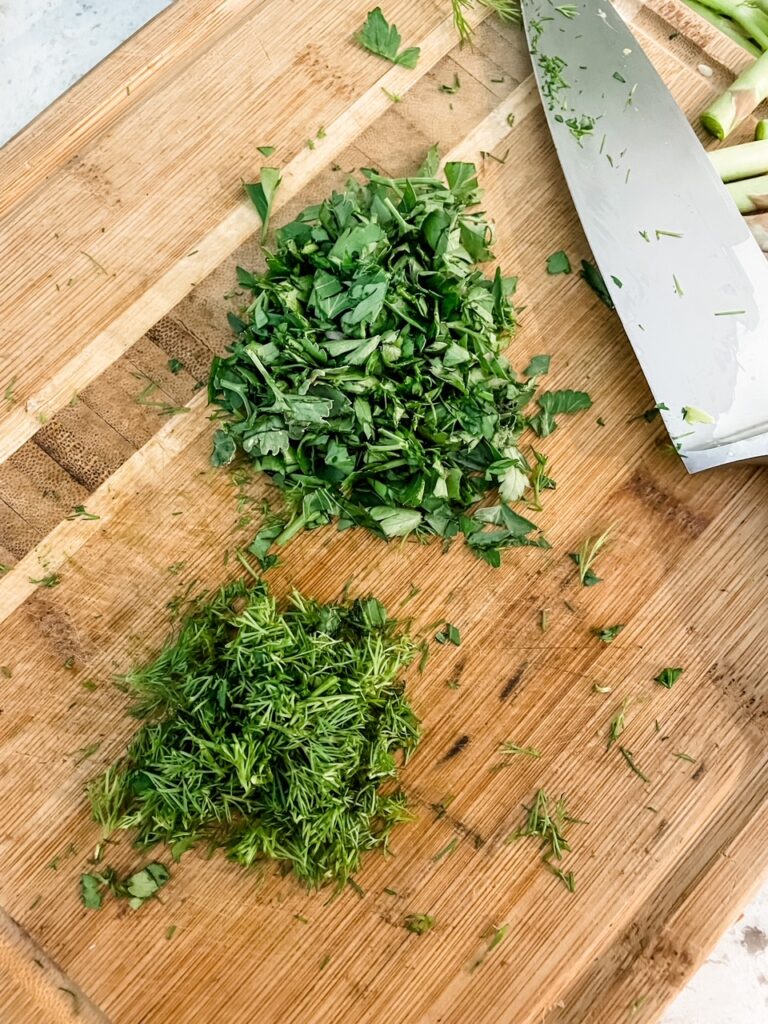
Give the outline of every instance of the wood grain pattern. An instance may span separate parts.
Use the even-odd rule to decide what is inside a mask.
[[[373,591],[394,608],[413,584],[422,588],[417,625],[447,617],[462,628],[462,647],[435,651],[423,675],[409,678],[410,693],[425,725],[424,742],[404,773],[417,820],[394,834],[394,857],[369,856],[358,878],[365,897],[346,890],[335,902],[306,892],[267,864],[250,873],[202,852],[186,855],[160,899],[135,914],[112,903],[96,914],[79,903],[76,883],[98,838],[83,796],[84,783],[120,753],[134,727],[112,675],[157,650],[169,627],[169,606],[184,590],[215,586],[238,571],[232,553],[256,528],[237,529],[236,488],[228,473],[208,467],[209,411],[194,386],[229,336],[224,317],[237,263],[257,265],[258,247],[250,237],[161,322],[82,377],[80,403],[62,410],[38,434],[36,459],[0,474],[0,542],[18,562],[0,581],[3,660],[12,673],[2,686],[0,804],[0,905],[114,1024],[364,1021],[602,1024],[654,1022],[768,869],[768,692],[764,598],[768,569],[768,475],[742,466],[693,479],[661,448],[662,430],[635,418],[652,401],[617,321],[576,276],[548,278],[543,257],[564,246],[575,262],[588,251],[548,138],[519,35],[488,21],[481,26],[474,51],[448,49],[442,6],[397,7],[397,20],[407,40],[432,39],[432,57],[401,103],[348,125],[337,148],[342,169],[373,163],[390,172],[410,169],[437,135],[456,158],[509,151],[505,164],[484,160],[485,206],[497,224],[497,258],[506,272],[520,273],[521,327],[509,350],[515,366],[537,352],[554,353],[548,386],[588,386],[596,408],[564,425],[545,442],[558,485],[540,518],[554,549],[514,551],[495,572],[458,547],[385,544],[360,532],[318,531],[296,538],[269,579],[281,597],[295,586],[322,599],[334,598],[348,579],[355,594]],[[669,0],[628,7],[638,36],[686,111],[695,112],[742,58]],[[573,827],[575,896],[541,868],[535,845],[507,842],[535,788],[561,793],[586,824]],[[53,512],[36,521],[30,507],[43,456],[58,464],[99,521],[63,520],[41,539]],[[617,531],[600,564],[603,585],[579,588],[566,552],[613,522]],[[6,999],[9,1024],[37,1018],[25,985],[29,954],[4,954],[12,997]],[[605,743],[609,718],[628,699],[626,742],[652,781],[646,786]],[[327,168],[302,190],[298,171],[278,217],[283,220],[342,181],[344,174]],[[164,401],[186,403],[191,411],[169,419],[150,416],[133,401],[145,378],[158,381]],[[537,746],[544,756],[498,770],[498,745],[506,739]],[[229,32],[223,21],[220,37],[165,72],[169,81],[215,56]],[[434,913],[438,927],[418,938],[401,927],[407,913]],[[107,858],[121,871],[143,862],[123,837]],[[685,665],[682,680],[669,693],[651,681],[664,664]],[[613,645],[601,645],[589,631],[616,621],[627,626]],[[218,5],[245,32],[252,5]],[[61,585],[44,591],[30,582],[44,570],[61,572]],[[463,90],[452,98],[437,90],[458,72]],[[488,953],[489,936],[508,924],[507,940]],[[275,497],[266,480],[251,484],[253,498]],[[331,16],[322,22],[323,41],[338,39]],[[164,364],[171,353],[186,363],[177,377]],[[455,835],[456,852],[436,862],[433,857]],[[714,67],[712,80],[694,70],[704,60]],[[539,630],[540,609],[548,609],[549,631]],[[435,809],[452,794],[447,814]]]

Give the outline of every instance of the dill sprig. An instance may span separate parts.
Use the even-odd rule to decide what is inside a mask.
[[[520,838],[527,837],[539,839],[543,852],[542,859],[546,867],[561,880],[571,892],[575,892],[575,880],[572,872],[565,873],[551,863],[552,860],[561,860],[564,853],[572,851],[566,835],[566,827],[570,824],[586,824],[583,820],[574,817],[568,813],[565,797],[561,795],[556,801],[552,801],[543,790],[539,789],[535,795],[533,804],[525,809],[527,814],[524,826],[510,835],[507,841],[512,842]]]
[[[578,567],[579,579],[582,586],[589,586],[601,581],[600,577],[597,577],[592,568],[597,556],[608,541],[614,527],[610,527],[597,537],[587,537],[582,543],[578,552],[569,555]]]
[[[514,0],[477,0],[480,5],[491,10],[504,20],[514,24],[521,24],[521,13],[519,4]],[[466,19],[464,11],[473,7],[474,0],[451,0],[454,24],[462,44],[471,40],[473,29]]]
[[[325,605],[293,593],[288,609],[280,612],[264,581],[232,581],[207,599],[197,598],[177,634],[152,662],[129,673],[123,681],[137,699],[131,713],[144,720],[124,755],[88,788],[94,816],[108,834],[117,829],[134,829],[139,847],[166,842],[177,856],[200,840],[224,849],[233,860],[247,866],[264,857],[288,862],[299,879],[311,886],[345,882],[358,867],[364,850],[386,847],[393,825],[408,819],[404,794],[398,791],[379,792],[383,781],[397,778],[399,754],[406,758],[418,742],[419,724],[405,697],[399,675],[415,656],[416,644],[375,598]]]

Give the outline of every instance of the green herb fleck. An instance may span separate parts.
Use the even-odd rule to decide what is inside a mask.
[[[682,415],[685,422],[689,424],[715,424],[715,419],[711,414],[691,406],[684,406],[682,409]]]
[[[582,586],[592,586],[602,581],[594,572],[592,567],[598,555],[610,538],[612,527],[610,527],[598,536],[586,538],[577,552],[568,554],[578,567],[579,579]]]
[[[36,579],[29,577],[29,582],[42,587],[51,588],[58,586],[61,582],[61,577],[59,573],[51,572],[42,577],[43,578]]]
[[[395,64],[410,68],[415,68],[420,55],[420,49],[414,46],[400,51],[401,36],[394,24],[390,25],[386,20],[380,7],[369,12],[365,24],[356,37],[358,43],[370,52],[386,59]]]
[[[271,167],[262,167],[260,171],[259,183],[244,183],[244,189],[251,200],[257,211],[262,223],[261,242],[265,241],[269,226],[269,222],[276,193],[281,183],[281,176],[279,170]]]
[[[683,668],[677,668],[665,667],[653,680],[668,689],[671,689],[683,673]]]
[[[597,627],[593,628],[592,633],[597,636],[600,641],[607,644],[611,643],[624,628],[625,628],[623,624],[616,624],[616,625],[605,627]]]
[[[425,914],[411,914],[406,916],[404,923],[404,927],[409,931],[417,935],[422,935],[431,930],[436,925],[436,919],[434,916]]]
[[[646,783],[650,783],[650,779],[643,772],[638,766],[635,761],[632,752],[620,745],[619,750],[625,760],[632,771],[641,778],[642,781]]]
[[[566,274],[570,274],[572,270],[571,264],[568,256],[562,249],[551,254],[547,259],[547,273],[551,275]]]
[[[78,518],[86,520],[98,520],[101,518],[98,514],[88,513],[83,504],[74,506],[71,514],[66,518],[69,520],[73,520]]]
[[[461,86],[460,80],[458,74],[454,73],[452,84],[440,84],[438,87],[439,91],[447,94],[452,95],[458,92]]]
[[[602,275],[596,265],[587,260],[582,260],[580,275],[594,292],[609,309],[615,309],[614,304],[609,293]]]
[[[460,630],[455,626],[446,622],[444,629],[439,632],[435,635],[435,640],[440,644],[444,644],[448,642],[458,647],[461,643]]]
[[[459,838],[455,835],[447,844],[432,857],[432,862],[436,863],[455,852],[459,844]]]

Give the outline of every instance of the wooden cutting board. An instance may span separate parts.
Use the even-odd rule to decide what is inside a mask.
[[[475,47],[459,49],[445,1],[388,0],[386,13],[423,55],[416,71],[390,67],[353,44],[366,2],[179,0],[0,151],[2,296],[1,407],[0,530],[2,653],[0,815],[0,953],[3,1021],[228,1022],[379,1021],[586,1024],[655,1021],[768,870],[768,702],[765,591],[768,574],[768,473],[744,466],[693,478],[663,449],[662,428],[637,417],[652,401],[617,320],[576,276],[547,277],[544,258],[563,247],[576,265],[588,252],[549,141],[521,35],[479,12]],[[545,443],[557,484],[539,518],[554,549],[511,551],[495,572],[459,547],[386,544],[359,532],[319,531],[296,538],[269,579],[280,596],[294,586],[319,598],[373,591],[394,609],[414,584],[422,593],[408,607],[422,624],[446,617],[462,629],[461,647],[436,649],[423,675],[408,681],[426,736],[403,776],[416,819],[396,832],[392,856],[369,855],[352,888],[334,900],[305,891],[270,865],[247,873],[218,856],[186,855],[160,899],[134,913],[112,902],[93,913],[79,903],[78,880],[100,835],[89,818],[83,785],[121,752],[135,724],[112,677],[161,644],[179,595],[232,578],[238,563],[224,554],[248,542],[259,522],[239,523],[238,489],[227,472],[208,467],[211,427],[200,386],[212,353],[225,346],[235,263],[257,267],[256,216],[241,199],[239,179],[254,177],[268,143],[284,175],[277,222],[340,185],[351,168],[374,165],[394,174],[413,169],[432,142],[455,156],[479,160],[501,267],[520,276],[521,326],[509,352],[518,368],[534,353],[553,353],[549,387],[587,387],[595,408],[563,424]],[[622,9],[684,109],[693,116],[745,61],[744,54],[675,2],[651,1]],[[506,842],[536,788],[567,795],[570,809],[588,822],[572,829],[575,894],[542,869],[535,844]],[[613,523],[616,531],[599,564],[600,586],[580,588],[566,553]],[[608,722],[627,699],[627,745],[651,781],[646,785],[606,743]],[[501,741],[539,747],[540,760],[518,758],[497,772]],[[144,862],[124,839],[109,849],[108,862],[126,872]],[[406,913],[435,914],[435,930],[417,937],[402,927]],[[168,418],[135,399],[152,380],[153,401],[189,408]],[[652,682],[665,664],[686,669],[672,692]],[[611,646],[602,645],[590,631],[617,622],[627,627]],[[62,582],[49,590],[30,581],[56,571]],[[100,519],[66,519],[77,503]],[[440,91],[456,73],[462,86],[454,96]],[[507,938],[489,951],[490,936],[504,925]],[[175,376],[166,365],[170,356],[186,364]],[[273,495],[259,480],[248,495]],[[455,836],[455,853],[435,858]]]

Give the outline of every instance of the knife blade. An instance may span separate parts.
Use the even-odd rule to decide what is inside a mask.
[[[608,0],[581,0],[555,7],[555,0],[522,0],[523,18],[543,107],[569,190],[597,264],[677,450],[690,473],[733,462],[768,460],[768,265],[690,125],[628,27]]]

